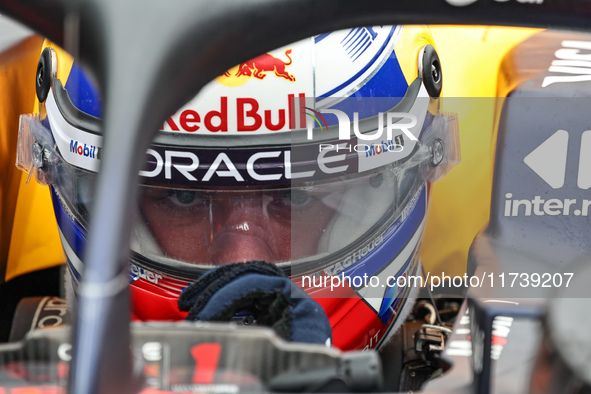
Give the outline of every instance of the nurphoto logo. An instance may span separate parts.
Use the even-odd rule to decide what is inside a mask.
[[[359,129],[359,113],[354,111],[352,122],[348,114],[340,110],[332,109],[321,109],[320,112],[312,111],[321,117],[326,127],[326,122],[320,114],[332,114],[336,116],[338,120],[339,140],[350,140],[351,136],[351,126],[352,124],[354,134],[359,140],[366,141],[379,141],[383,138],[384,128],[386,131],[386,135],[385,139],[388,141],[393,140],[393,135],[398,135],[401,133],[394,134],[395,130],[400,131],[413,141],[418,141],[417,137],[409,130],[417,125],[417,118],[414,114],[401,112],[394,112],[378,113],[378,126],[375,131],[362,133]],[[307,125],[307,140],[314,140],[314,122],[308,120]],[[317,118],[311,114],[306,113],[309,117],[314,119],[320,125],[322,130],[322,126]],[[384,125],[384,119],[386,124]]]

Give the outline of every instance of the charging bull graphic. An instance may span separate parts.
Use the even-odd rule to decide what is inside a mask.
[[[272,72],[278,77],[280,77],[292,82],[296,81],[295,77],[286,71],[286,67],[292,64],[292,59],[290,56],[292,50],[287,48],[285,55],[289,61],[284,61],[268,53],[259,56],[237,66],[237,71],[232,77],[231,70],[226,71],[221,77],[231,78],[234,77],[254,77],[262,81],[267,75],[267,73]]]

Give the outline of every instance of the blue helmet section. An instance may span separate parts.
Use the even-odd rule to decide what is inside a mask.
[[[419,244],[412,244],[413,237],[417,231],[422,232],[421,224],[426,216],[427,208],[427,187],[423,186],[418,199],[407,216],[403,215],[394,222],[390,228],[383,234],[384,242],[372,252],[363,260],[343,271],[343,275],[352,277],[375,276],[380,277],[380,281],[386,281],[387,276],[398,277],[409,273],[408,269],[416,258],[416,250]],[[386,285],[384,289],[381,304],[376,312],[381,321],[386,324],[394,314],[396,307],[401,301],[408,288],[400,288],[395,285]],[[408,246],[414,250],[404,261],[395,261]],[[402,267],[396,267],[402,263]]]
[[[391,46],[391,40],[396,30],[397,26],[392,26],[386,40],[371,59],[353,76],[341,84],[327,92],[318,95],[317,101],[330,97],[353,83],[370,68],[377,67],[375,73],[363,83],[363,85],[346,99],[330,107],[332,109],[337,109],[349,114],[358,113],[360,119],[371,117],[391,109],[400,102],[405,95],[409,86],[403,73],[395,52]],[[372,45],[373,40],[377,35],[371,27],[352,29],[339,44],[350,54],[353,61],[357,60],[360,55]],[[327,115],[326,120],[329,125],[338,124],[335,116]],[[383,64],[376,64],[385,51],[391,51]],[[316,37],[315,43],[320,42],[332,33],[328,33]],[[368,106],[367,97],[381,98]],[[389,101],[383,98],[392,98]]]
[[[65,86],[69,96],[74,106],[83,112],[99,118],[102,117],[102,102],[98,90],[91,81],[83,70],[74,62],[67,80]]]
[[[408,85],[396,58],[396,54],[393,50],[388,60],[370,80],[366,81],[365,85],[353,95],[357,97],[400,97],[404,96]],[[355,75],[335,88],[318,96],[319,99],[329,97],[333,95],[357,79],[371,67],[374,66],[384,51],[389,49],[390,41],[397,27],[392,25],[388,38],[372,59]],[[350,44],[349,37],[359,35],[363,36],[363,31],[368,31],[369,36],[358,44],[367,49],[371,43],[372,28],[360,28],[358,29],[352,29],[350,33],[341,41],[341,45],[348,50]],[[316,37],[315,43],[320,42],[319,37],[326,38],[330,33]]]
[[[87,240],[86,239],[86,230],[65,211],[53,187],[50,188],[56,220],[61,233],[72,250],[78,257],[81,261],[84,254]],[[68,256],[68,263],[70,270],[74,275],[76,280],[80,281],[82,273],[75,268]]]

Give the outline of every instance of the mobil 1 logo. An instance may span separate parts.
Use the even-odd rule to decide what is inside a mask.
[[[551,189],[546,192],[524,198],[518,198],[510,191],[504,194],[504,217],[533,216],[576,216],[589,217],[591,208],[591,196],[583,199],[580,195],[587,196],[587,193],[576,193],[579,197],[566,198],[557,194],[566,186],[568,171],[576,171],[576,190],[583,191],[591,188],[591,130],[584,131],[580,137],[580,147],[579,152],[569,148],[570,133],[565,130],[558,130],[523,158],[523,162],[533,173]],[[578,159],[578,168],[568,168],[569,155],[575,155],[574,159]],[[571,176],[567,179],[574,181],[575,177]]]

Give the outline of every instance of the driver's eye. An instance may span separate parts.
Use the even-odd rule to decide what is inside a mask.
[[[305,204],[309,201],[310,197],[308,192],[301,190],[296,189],[291,191],[290,195],[288,196],[290,200],[291,205],[296,206],[301,206]]]
[[[287,209],[292,208],[301,208],[309,204],[312,198],[308,192],[303,190],[295,189],[296,190],[283,191],[270,194],[274,205]]]
[[[196,194],[198,192],[187,190],[174,190],[169,194],[168,199],[176,205],[183,206],[189,206],[194,205],[201,202],[202,198]]]

